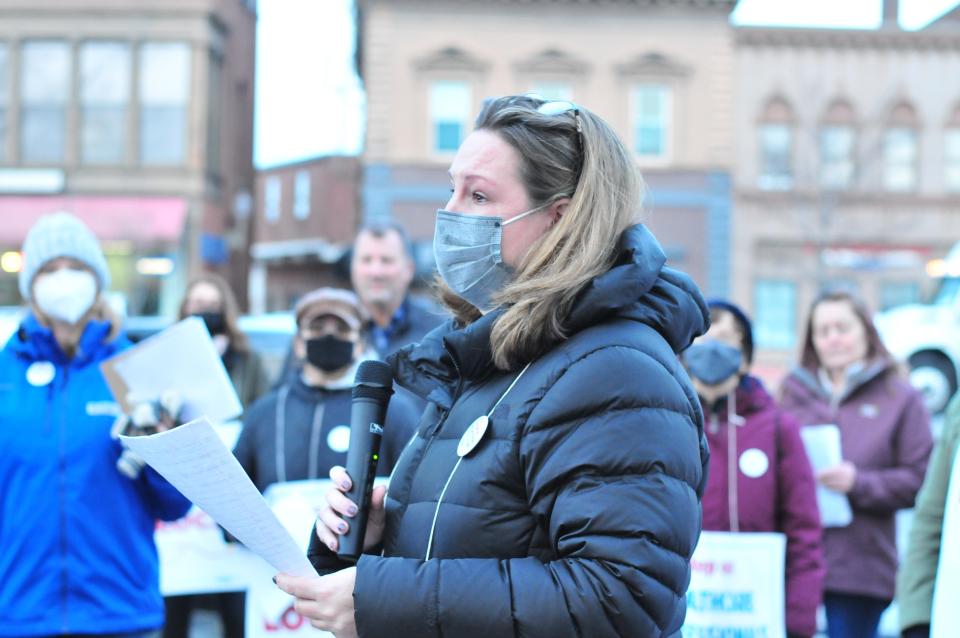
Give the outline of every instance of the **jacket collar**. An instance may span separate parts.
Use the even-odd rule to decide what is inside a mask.
[[[827,402],[832,401],[839,405],[862,388],[883,375],[896,365],[892,360],[881,358],[870,362],[848,377],[846,386],[839,396],[835,397],[821,384],[818,372],[799,366],[791,371],[790,376],[810,393]]]
[[[72,359],[68,359],[61,349],[50,328],[41,324],[34,314],[30,313],[23,321],[18,330],[10,340],[8,345],[17,356],[32,361],[50,361],[58,365],[68,365],[82,366],[109,356],[119,348],[115,342],[108,342],[107,339],[112,327],[108,321],[90,320],[85,327],[78,344],[77,351]]]

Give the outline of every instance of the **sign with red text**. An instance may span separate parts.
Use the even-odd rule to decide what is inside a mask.
[[[261,562],[259,571],[252,575],[246,606],[246,638],[255,638],[316,636],[333,636],[329,633],[313,628],[308,620],[299,614],[294,608],[294,599],[273,584],[272,578],[277,572],[265,562]],[[273,512],[305,553],[316,517],[317,508],[325,502],[325,495],[331,485],[330,480],[306,480],[274,484],[265,491],[264,497]]]
[[[931,638],[954,638],[960,634],[960,607],[957,602],[960,591],[960,449],[954,458],[944,511],[944,518],[941,536],[940,554],[935,583],[933,601],[931,623]]]
[[[686,597],[687,613],[682,632],[683,638],[721,638],[729,636],[740,638],[785,638],[784,586],[785,566],[785,535],[776,533],[733,533],[704,531],[691,561],[692,575]]]

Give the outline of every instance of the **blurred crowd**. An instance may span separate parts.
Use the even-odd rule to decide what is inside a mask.
[[[710,328],[679,356],[698,396],[711,457],[702,499],[702,529],[734,532],[782,532],[786,537],[786,632],[790,637],[815,636],[821,604],[830,637],[875,637],[881,613],[897,598],[903,637],[928,636],[947,485],[960,436],[960,399],[949,406],[942,436],[934,447],[928,410],[882,342],[867,307],[848,292],[826,290],[808,309],[805,333],[795,366],[773,393],[751,371],[755,347],[750,318],[732,299],[708,300]],[[155,521],[181,518],[191,505],[151,467],[128,462],[115,435],[111,396],[97,364],[130,345],[102,294],[109,288],[109,273],[98,240],[77,217],[61,212],[41,218],[26,237],[20,287],[31,311],[0,354],[0,539],[0,635],[186,636],[194,608],[214,608],[228,637],[244,636],[244,594],[160,597],[153,534]],[[276,483],[324,478],[345,461],[349,438],[350,389],[360,363],[384,358],[422,340],[431,330],[454,321],[430,301],[410,294],[415,262],[403,227],[387,224],[360,228],[351,251],[350,288],[320,288],[301,296],[293,311],[297,328],[279,379],[269,379],[261,358],[238,327],[238,303],[226,280],[213,273],[202,274],[187,284],[178,316],[203,320],[245,409],[234,455],[260,491]],[[378,473],[389,475],[406,444],[415,434],[427,401],[401,389],[390,403]],[[841,462],[822,467],[812,466],[804,442],[803,429],[824,424],[839,429]],[[821,520],[817,488],[846,495],[852,518],[840,526]],[[156,432],[177,425],[177,406],[158,397],[158,411],[126,417],[149,422]],[[904,564],[898,564],[895,512],[917,506]]]

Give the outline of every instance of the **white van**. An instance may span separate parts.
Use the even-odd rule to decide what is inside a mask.
[[[933,415],[942,412],[958,387],[958,371],[960,367],[960,242],[951,249],[946,259],[930,261],[928,272],[940,281],[938,290],[930,304],[913,304],[896,307],[876,315],[875,321],[884,343],[896,359],[910,363],[910,382],[923,393],[928,408]]]

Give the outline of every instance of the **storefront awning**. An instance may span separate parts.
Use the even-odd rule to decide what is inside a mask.
[[[67,211],[82,219],[101,241],[127,240],[139,244],[178,243],[183,232],[187,209],[186,201],[182,198],[82,196],[0,196],[0,245],[8,247],[19,247],[33,224],[43,215],[59,211]]]

